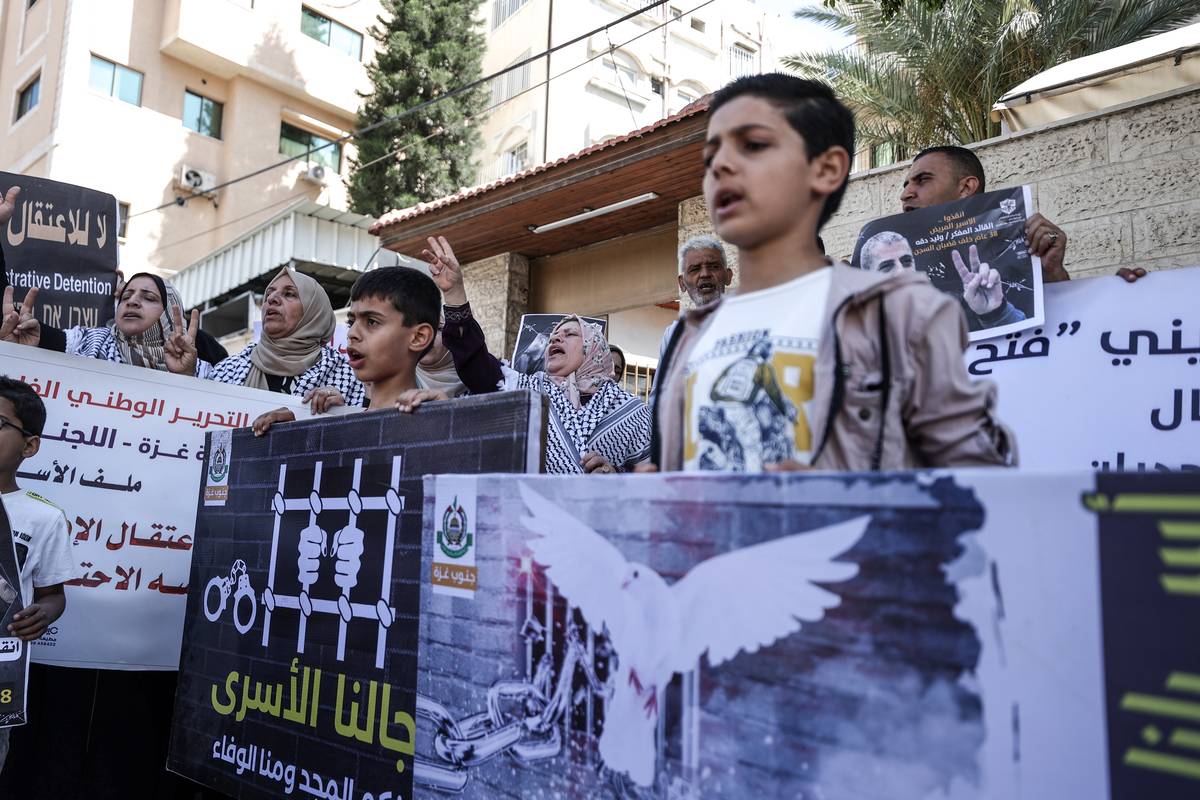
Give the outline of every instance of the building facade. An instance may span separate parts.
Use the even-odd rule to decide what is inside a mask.
[[[352,143],[322,147],[353,130],[361,92],[370,87],[365,66],[373,56],[373,41],[366,32],[381,10],[378,0],[328,3],[315,0],[127,0],[18,0],[4,3],[0,27],[0,97],[10,98],[10,112],[0,120],[0,169],[68,182],[112,193],[122,206],[121,259],[125,272],[149,268],[167,276],[246,233],[293,204],[307,201],[345,210],[347,199],[342,181],[354,152]],[[303,155],[299,160],[213,192],[206,189],[293,155]]]
[[[477,183],[486,184],[645,126],[670,115],[739,76],[778,69],[781,57],[817,43],[799,41],[798,28],[788,19],[766,12],[749,0],[717,0],[695,10],[697,3],[670,0],[608,30],[562,48],[549,57],[510,71],[491,82],[491,112],[482,128],[483,142]],[[482,67],[485,75],[499,72],[553,46],[563,44],[649,5],[649,0],[486,0],[479,11],[489,40]]]

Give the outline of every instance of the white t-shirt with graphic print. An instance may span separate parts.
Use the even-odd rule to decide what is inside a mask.
[[[71,552],[69,527],[62,509],[33,492],[24,489],[2,494],[4,507],[10,522],[20,576],[22,599],[26,606],[33,602],[34,588],[55,585],[76,577]]]
[[[814,445],[814,434],[808,421],[813,391],[813,373],[833,268],[826,267],[769,289],[727,297],[690,354],[686,367],[684,469],[760,473],[765,465],[789,459],[808,464]]]

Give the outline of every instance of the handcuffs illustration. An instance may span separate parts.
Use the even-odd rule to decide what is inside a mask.
[[[231,591],[233,595],[233,612],[234,624],[240,634],[245,634],[251,629],[256,619],[257,607],[253,588],[250,584],[247,565],[242,559],[237,559],[233,564],[227,577],[215,576],[207,583],[204,598],[204,612],[207,619],[212,622],[216,622],[225,610]],[[240,611],[243,599],[249,601],[249,619],[243,622]],[[213,608],[214,589],[216,589],[217,607]]]

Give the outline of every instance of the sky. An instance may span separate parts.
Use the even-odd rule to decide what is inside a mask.
[[[823,49],[842,48],[851,44],[852,40],[843,33],[833,31],[820,25],[804,21],[796,20],[791,16],[795,10],[804,7],[818,7],[822,5],[821,0],[753,0],[757,5],[766,11],[779,14],[790,19],[799,32],[797,46],[791,49],[797,51],[809,49]]]

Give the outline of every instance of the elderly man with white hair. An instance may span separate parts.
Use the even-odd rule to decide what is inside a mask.
[[[732,281],[733,273],[728,264],[728,259],[723,243],[714,235],[704,234],[690,237],[678,250],[678,274],[677,279],[680,291],[687,294],[693,306],[700,307],[715,301],[721,297]],[[679,323],[678,317],[664,331],[660,344],[659,358],[660,362]],[[648,400],[648,404],[652,409],[657,386],[657,373]]]

